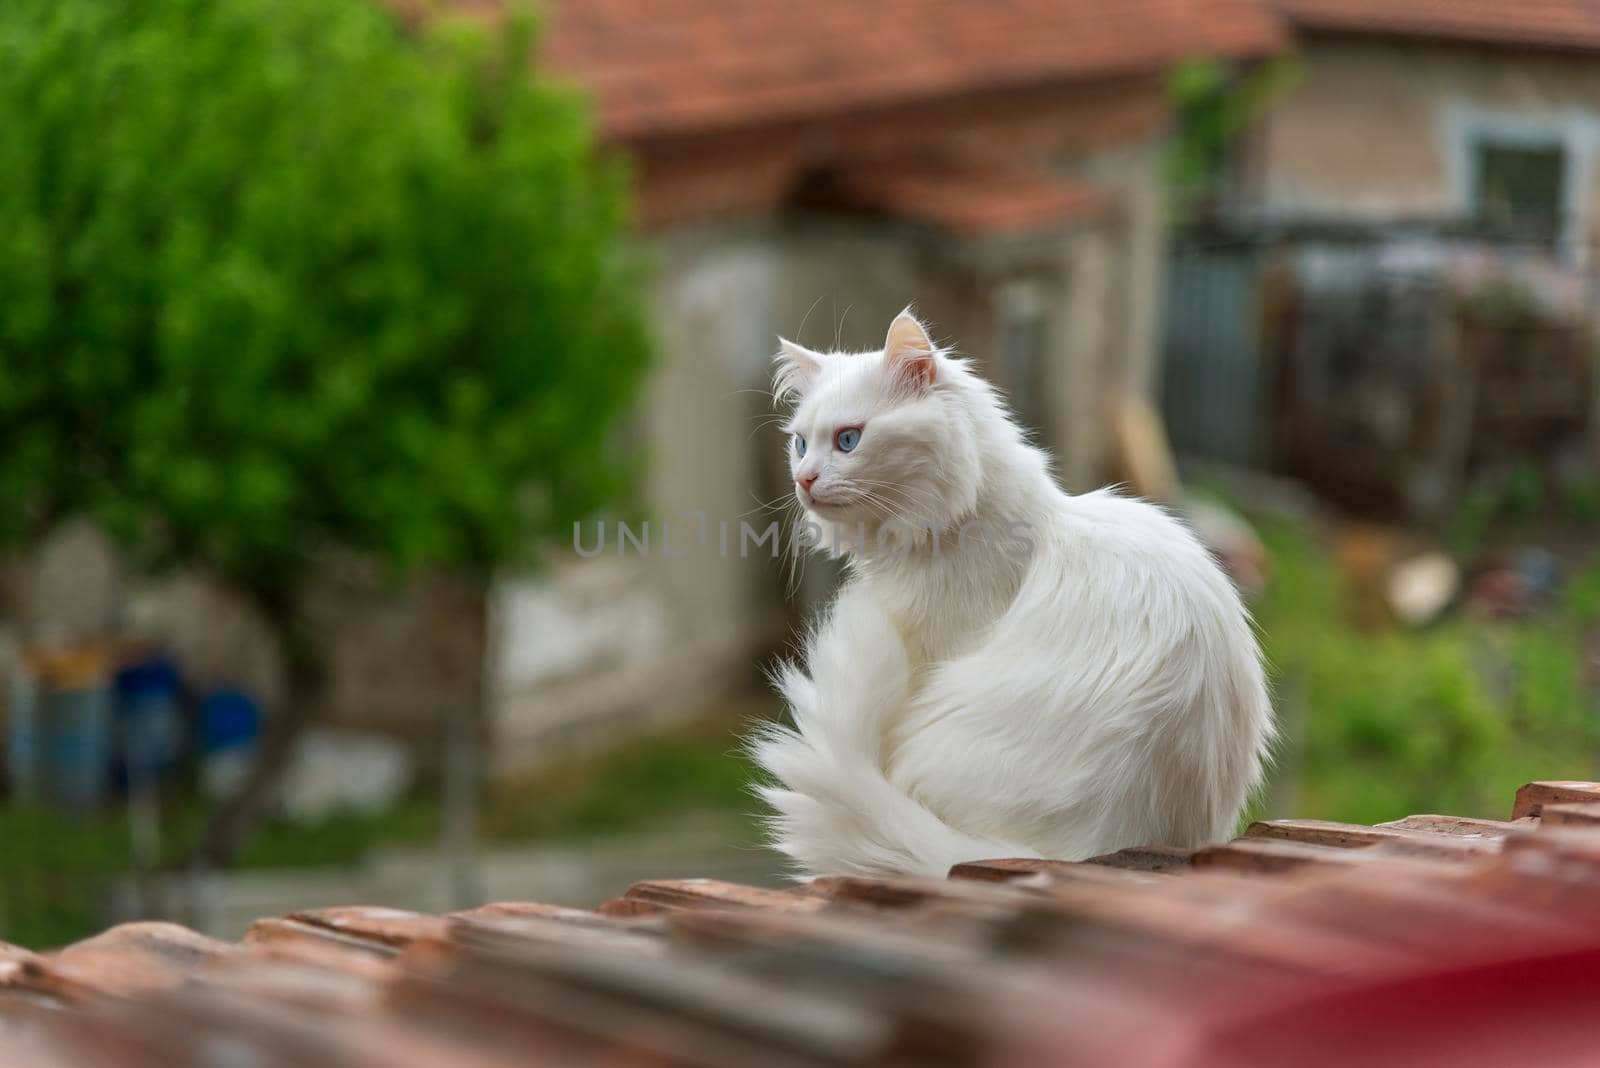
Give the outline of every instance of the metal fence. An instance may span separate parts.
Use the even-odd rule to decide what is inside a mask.
[[[1301,477],[1335,500],[1363,509],[1427,515],[1447,509],[1476,471],[1526,455],[1546,462],[1594,448],[1596,415],[1594,354],[1600,281],[1581,257],[1539,246],[1484,240],[1471,235],[1350,228],[1340,231],[1209,232],[1178,239],[1169,260],[1164,325],[1164,415],[1177,452]]]

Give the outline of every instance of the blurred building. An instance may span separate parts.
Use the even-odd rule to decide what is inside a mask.
[[[1423,221],[1476,224],[1502,235],[1550,241],[1575,260],[1591,256],[1600,228],[1600,10],[1586,0],[1549,0],[1535,5],[1499,0],[1275,0],[1294,29],[1298,69],[1290,87],[1274,100],[1239,153],[1233,195],[1238,208],[1274,221],[1305,220],[1408,224]]]
[[[1168,277],[1165,416],[1180,451],[1283,471],[1360,511],[1441,516],[1484,474],[1533,461],[1560,478],[1587,478],[1600,443],[1600,405],[1595,401],[1596,244],[1600,237],[1600,9],[1579,0],[1524,4],[1501,0],[1271,0],[1294,33],[1295,48],[1267,105],[1231,148],[1213,205],[1175,246]]]
[[[1167,81],[1173,65],[1197,55],[1252,61],[1281,45],[1280,22],[1255,0],[1019,0],[1003,5],[911,0],[869,6],[838,0],[784,6],[759,0],[556,0],[547,6],[541,60],[593,96],[601,138],[633,166],[638,235],[651,260],[657,363],[636,423],[649,462],[644,515],[624,546],[615,525],[579,530],[538,578],[500,582],[487,617],[473,590],[434,574],[397,591],[349,561],[319,585],[311,608],[330,635],[331,684],[320,722],[405,736],[428,765],[440,761],[444,724],[488,685],[494,771],[513,770],[650,716],[670,716],[757,680],[763,660],[791,634],[797,612],[775,538],[750,543],[740,525],[762,535],[790,490],[781,435],[770,427],[769,364],[780,334],[819,348],[877,349],[890,319],[909,303],[1007,390],[1071,487],[1092,486],[1118,470],[1119,437],[1152,405],[1160,375],[1157,340],[1166,233],[1163,150],[1172,122]],[[196,687],[241,686],[270,710],[281,702],[283,666],[269,634],[237,598],[196,575],[156,583],[99,583],[93,588],[177,660]],[[47,587],[37,597],[24,567],[7,602],[31,632],[78,638]],[[111,556],[109,547],[66,540],[57,569],[81,586]],[[463,9],[492,12],[496,3],[456,0]]]
[[[1259,57],[1279,44],[1277,22],[1257,4],[1232,0],[1027,0],[1000,5],[924,0],[868,5],[839,0],[783,5],[747,0],[689,0],[652,7],[627,0],[565,0],[550,6],[544,58],[594,93],[604,137],[634,161],[640,231],[654,258],[658,363],[640,424],[651,454],[648,491],[654,538],[648,558],[619,558],[617,542],[535,586],[510,588],[501,600],[502,760],[567,724],[658,707],[711,681],[740,677],[788,630],[779,565],[765,548],[740,559],[738,522],[770,522],[760,504],[788,492],[781,439],[761,421],[773,411],[765,389],[778,334],[818,347],[879,348],[889,319],[909,302],[1008,390],[1071,486],[1095,484],[1109,463],[1112,412],[1128,399],[1153,399],[1164,241],[1162,147],[1170,121],[1166,73],[1188,56]],[[665,558],[662,524],[682,557]],[[719,526],[733,529],[731,548],[721,549]]]

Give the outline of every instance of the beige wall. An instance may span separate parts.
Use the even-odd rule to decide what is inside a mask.
[[[756,654],[770,647],[782,632],[779,566],[764,546],[741,557],[738,523],[760,519],[758,491],[762,483],[762,396],[781,289],[782,257],[769,229],[751,228],[692,228],[657,237],[650,245],[657,280],[652,301],[657,357],[638,422],[646,459],[644,515],[630,527],[649,536],[648,553],[620,549],[614,522],[607,522],[603,553],[588,559],[564,550],[551,573],[534,581],[505,581],[496,612],[497,770],[512,771],[565,748],[565,741],[651,716],[667,718],[712,699],[731,684],[754,676]],[[593,551],[598,533],[592,522],[581,533],[585,551]],[[728,524],[728,549],[722,548],[722,523]]]
[[[1108,372],[1109,382],[1149,399],[1159,383],[1159,320],[1166,253],[1166,189],[1163,179],[1163,141],[1149,140],[1097,154],[1082,162],[1077,169],[1082,178],[1093,184],[1119,192],[1118,212],[1106,251],[1114,256],[1109,283],[1116,310],[1114,321],[1118,333],[1113,341],[1114,365]]]
[[[1452,217],[1468,210],[1471,196],[1470,145],[1482,133],[1511,138],[1558,139],[1568,148],[1572,222],[1571,239],[1594,242],[1600,187],[1595,165],[1600,138],[1600,65],[1591,60],[1530,52],[1310,36],[1302,42],[1297,81],[1272,104],[1243,151],[1239,190],[1244,207],[1262,209],[1275,216],[1294,215],[1379,221],[1400,217]]]

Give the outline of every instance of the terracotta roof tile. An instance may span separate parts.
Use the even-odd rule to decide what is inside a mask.
[[[1029,231],[1056,226],[1107,212],[1116,200],[1110,192],[1047,175],[940,162],[893,161],[836,174],[825,197],[830,206],[865,211],[930,225],[963,237]]]
[[[1509,46],[1581,51],[1600,50],[1600,5],[1591,0],[1271,0],[1295,25],[1305,29],[1427,38]]]
[[[168,924],[129,924],[52,954],[0,946],[0,1063],[111,1068],[151,1063],[511,1068],[532,1063],[704,1065],[1229,1065],[1389,1063],[1590,1064],[1600,1037],[1600,830],[1590,817],[1600,785],[1556,781],[1525,786],[1509,821],[1418,814],[1375,827],[1307,820],[1260,821],[1237,841],[1195,851],[1148,847],[1081,862],[1003,859],[959,864],[948,879],[829,878],[782,891],[697,879],[642,882],[594,911],[527,903],[500,903],[440,918],[388,909],[333,908],[261,921],[240,945],[222,944]]]
[[[817,0],[789,4],[760,0],[553,0],[543,54],[550,64],[594,89],[607,134],[620,141],[737,128],[1008,88],[1150,71],[1195,54],[1259,55],[1281,45],[1279,22],[1256,0],[997,0],[979,5],[968,0],[886,0],[870,5],[851,0]]]

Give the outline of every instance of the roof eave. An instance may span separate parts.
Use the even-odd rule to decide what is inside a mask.
[[[791,126],[831,122],[852,117],[890,112],[903,108],[954,101],[992,93],[1097,85],[1122,80],[1135,80],[1164,72],[1189,58],[1209,57],[1243,62],[1267,58],[1286,50],[1289,35],[1275,22],[1269,30],[1225,48],[1200,48],[1189,54],[1153,57],[1146,63],[1122,63],[1049,74],[1034,74],[1005,80],[993,79],[934,92],[920,91],[876,95],[871,98],[819,106],[775,106],[755,115],[745,111],[720,115],[686,114],[679,118],[663,115],[659,100],[637,110],[639,115],[602,113],[602,138],[614,146],[643,149],[659,144],[688,139],[737,135]]]
[[[1457,47],[1475,47],[1495,50],[1581,57],[1600,55],[1600,33],[1590,42],[1578,42],[1567,36],[1526,35],[1517,39],[1507,39],[1501,32],[1463,27],[1423,27],[1400,23],[1378,24],[1356,19],[1345,20],[1321,15],[1314,18],[1293,15],[1290,20],[1296,37],[1302,39],[1317,37],[1364,38],[1396,42],[1424,43]]]

